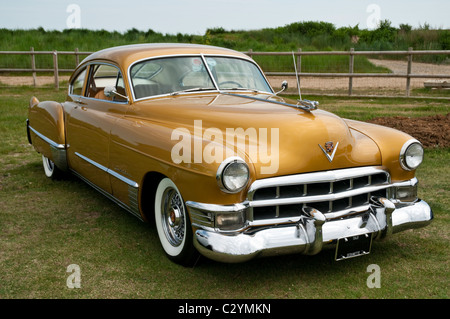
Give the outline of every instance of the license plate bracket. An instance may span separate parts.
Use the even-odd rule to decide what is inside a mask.
[[[338,239],[336,249],[335,260],[338,261],[360,256],[369,254],[371,249],[373,233],[368,234],[364,234],[342,238]]]

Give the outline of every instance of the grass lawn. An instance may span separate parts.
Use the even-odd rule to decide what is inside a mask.
[[[194,268],[185,268],[168,261],[160,247],[154,225],[144,224],[74,177],[59,181],[48,180],[44,175],[40,157],[27,142],[25,127],[28,101],[33,94],[41,100],[63,100],[65,92],[46,88],[13,88],[0,90],[0,132],[2,139],[0,148],[0,299],[37,298],[172,298],[180,299],[215,298],[309,299],[324,298],[408,298],[449,298],[449,213],[450,199],[449,170],[450,149],[426,150],[425,160],[417,173],[420,183],[419,195],[431,205],[435,215],[434,223],[425,228],[403,232],[381,242],[374,242],[371,255],[335,263],[333,250],[327,250],[315,256],[294,255],[253,260],[242,264],[223,264],[201,258]],[[421,116],[436,112],[443,115],[449,112],[449,101],[323,98],[320,107],[334,111],[343,116],[362,120],[382,115],[402,115]],[[67,272],[67,267],[73,264],[80,266],[81,288],[69,289],[65,283],[71,272]],[[366,283],[370,273],[367,269],[372,264],[379,265],[381,273],[381,288],[369,288]],[[406,103],[416,107],[405,108]]]

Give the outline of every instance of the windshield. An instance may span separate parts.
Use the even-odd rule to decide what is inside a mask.
[[[169,57],[146,60],[135,64],[131,67],[130,72],[131,80],[134,93],[136,99],[160,95],[172,94],[174,95],[186,92],[212,90],[248,90],[272,93],[271,89],[263,75],[257,66],[252,62],[242,59],[230,57],[203,56],[186,56],[184,57]],[[204,61],[209,65],[206,67]]]

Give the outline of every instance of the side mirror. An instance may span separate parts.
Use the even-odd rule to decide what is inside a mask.
[[[281,85],[281,90],[273,94],[272,96],[275,95],[277,95],[282,92],[286,90],[287,90],[288,86],[288,82],[285,80],[284,80]]]

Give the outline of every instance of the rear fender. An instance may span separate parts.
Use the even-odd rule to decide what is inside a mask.
[[[36,151],[53,161],[58,168],[62,170],[67,170],[66,146],[65,139],[64,114],[63,107],[60,103],[51,101],[40,102],[36,97],[31,97],[28,113],[27,128],[27,133],[30,144],[32,144]]]

